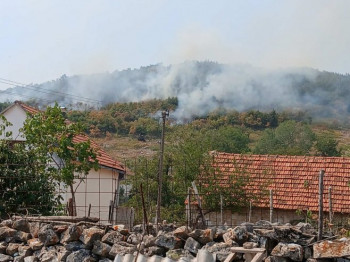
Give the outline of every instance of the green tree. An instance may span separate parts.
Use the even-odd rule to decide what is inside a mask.
[[[26,143],[29,150],[33,151],[41,163],[45,163],[47,167],[46,169],[50,176],[59,182],[62,182],[70,188],[70,192],[72,196],[74,209],[75,209],[75,192],[78,187],[74,188],[74,182],[83,180],[92,168],[97,169],[98,165],[96,158],[96,153],[87,138],[77,140],[77,136],[81,134],[82,130],[81,126],[71,122],[67,122],[57,104],[53,107],[48,107],[46,111],[35,114],[27,118],[22,129],[23,133],[26,138]],[[76,210],[72,211],[76,214]]]
[[[46,171],[46,163],[42,162],[40,158],[37,158],[36,153],[25,145],[25,143],[14,143],[9,140],[0,140],[0,213],[0,217],[4,217],[5,214],[27,214],[25,213],[47,215],[54,213],[55,207],[59,206],[61,197],[55,193],[58,183],[51,177],[51,173]]]
[[[250,151],[249,146],[250,138],[249,140],[249,135],[245,133],[242,129],[230,126],[224,126],[216,130],[212,130],[208,132],[211,134],[211,150],[214,150],[229,153],[246,153]]]
[[[269,129],[265,130],[261,138],[258,142],[254,150],[254,153],[261,154],[273,154],[296,155],[306,155],[310,154],[311,149],[313,145],[315,139],[315,135],[312,131],[308,124],[301,123],[290,120],[282,123],[274,130]]]
[[[335,133],[325,132],[324,132],[316,136],[316,142],[315,147],[317,151],[317,154],[321,156],[332,156],[336,157],[341,156],[341,150],[338,149],[338,142],[334,134]]]

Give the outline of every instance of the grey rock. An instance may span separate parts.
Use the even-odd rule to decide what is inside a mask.
[[[186,250],[190,251],[192,253],[197,254],[199,249],[201,248],[201,244],[191,237],[188,237],[185,243],[184,248]]]
[[[279,242],[274,239],[266,237],[259,237],[259,247],[264,248],[266,249],[268,253],[272,253],[271,252],[273,249],[278,243]]]
[[[18,252],[20,256],[26,256],[24,257],[32,255],[33,252],[31,248],[27,245],[24,246],[22,245],[18,247]]]
[[[253,223],[245,222],[240,225],[246,228],[246,229],[249,233],[253,233],[254,228],[254,224]]]
[[[144,249],[144,253],[145,255],[150,257],[153,256],[157,255],[160,256],[165,256],[166,252],[166,249],[162,247],[154,246],[152,246]]]
[[[92,252],[97,255],[104,257],[106,257],[108,256],[111,249],[111,246],[98,240],[94,242]]]
[[[87,246],[81,242],[79,241],[72,241],[74,242],[70,242],[64,245],[65,249],[69,251],[77,251],[81,249],[87,249]]]
[[[173,235],[165,234],[163,235],[159,235],[156,240],[155,243],[157,246],[162,247],[169,249],[176,249],[176,241],[174,236]]]
[[[10,219],[6,219],[8,220],[4,220],[0,223],[0,227],[8,227],[12,228],[13,221]]]
[[[189,233],[191,232],[191,229],[186,226],[182,226],[178,228],[173,231],[173,235],[178,238],[185,240],[189,237]]]
[[[221,243],[211,242],[209,243],[208,243],[202,248],[215,255],[218,261],[225,261],[226,258],[232,253],[231,248],[233,246],[222,242]],[[242,254],[238,254],[238,252],[234,258],[234,260],[237,260],[242,258]],[[237,246],[238,246],[237,242],[236,245]]]
[[[83,231],[81,227],[80,226],[72,225],[71,224],[61,235],[60,242],[62,243],[66,243],[75,241],[79,240],[79,238],[81,235]]]
[[[90,227],[92,228],[84,229],[82,234],[79,239],[82,242],[87,246],[90,247],[92,247],[94,241],[98,240],[102,240],[101,239],[104,234],[104,230],[94,227]]]
[[[0,241],[3,240],[4,240],[9,237],[14,237],[14,235],[15,235],[17,231],[16,230],[6,226],[2,227],[0,227]]]
[[[94,262],[97,260],[91,256],[91,252],[90,251],[85,249],[81,249],[81,250],[76,251],[67,256],[66,262]]]
[[[12,256],[19,251],[18,250],[18,249],[21,244],[17,243],[9,243],[6,249],[6,254]]]
[[[24,262],[36,262],[40,260],[35,256],[29,256],[24,258]]]
[[[97,262],[113,262],[113,261],[107,258],[102,258],[104,259],[101,259]]]
[[[136,246],[133,245],[125,242],[120,242],[118,243],[113,245],[110,251],[109,255],[113,257],[114,257],[118,254],[123,255],[127,254],[131,254],[137,250]]]
[[[30,233],[30,226],[28,221],[24,219],[19,219],[21,220],[17,220],[13,222],[12,227],[14,229],[28,233]]]
[[[38,233],[38,237],[40,241],[45,245],[43,246],[48,246],[57,244],[59,242],[59,238],[57,234],[55,232],[52,226],[53,225],[47,224],[49,225],[43,225],[45,226],[41,227]]]
[[[182,257],[186,257],[190,259],[193,259],[194,257],[188,250],[180,249],[173,249],[175,250],[170,250],[166,252],[166,257],[173,260],[178,260]]]
[[[272,226],[272,225],[269,221],[263,220],[259,220],[261,221],[258,221],[254,224],[257,226],[263,228],[271,228]]]
[[[37,238],[32,238],[34,239],[29,239],[27,242],[29,246],[33,251],[39,250],[45,245]]]
[[[140,243],[141,243],[142,235],[138,233],[131,233],[127,239],[126,243],[127,242],[131,244],[136,245]]]
[[[312,258],[313,254],[312,247],[304,247],[304,260],[306,260],[310,258]]]
[[[119,242],[120,241],[125,241],[126,239],[126,237],[124,235],[117,231],[112,231],[110,232],[109,232],[103,236],[101,241],[108,244],[112,245]]]
[[[26,243],[30,238],[31,240],[32,236],[30,233],[28,233],[21,231],[17,231],[14,236],[14,238],[17,242],[18,241]]]
[[[242,244],[248,240],[249,236],[249,235],[245,227],[241,226],[237,226],[237,227],[228,230],[223,236],[224,242],[227,244],[231,244],[232,241],[234,241],[241,245]]]
[[[21,255],[23,256],[20,255],[13,258],[15,259],[12,261],[17,262],[24,262],[24,260],[25,256]]]
[[[151,235],[145,235],[143,239],[144,244],[146,248],[153,246],[155,246],[155,242],[157,238]]]
[[[291,260],[289,259],[284,257],[270,256],[264,259],[266,260],[263,261],[268,262],[288,262]]]
[[[272,250],[271,255],[274,256],[289,258],[295,261],[302,261],[304,256],[303,252],[303,248],[300,245],[296,244],[292,244],[280,243]]]
[[[317,232],[313,226],[311,224],[307,223],[299,222],[295,227],[299,229],[300,231],[301,229],[301,232],[309,234],[317,234]]]
[[[42,250],[39,256],[39,260],[42,262],[57,262],[59,261],[57,255],[55,248],[51,248],[53,249]]]
[[[2,254],[0,254],[0,262],[6,262],[13,261],[13,257],[8,255]]]
[[[30,222],[29,225],[30,232],[31,234],[34,238],[38,238],[38,234],[40,229],[40,223],[38,222]]]
[[[6,242],[2,241],[1,243],[0,241],[0,254],[5,254],[6,253],[6,249],[8,244]]]
[[[214,239],[215,233],[215,229],[209,228],[204,230],[198,229],[197,229],[188,234],[191,237],[203,245],[205,245],[205,244],[213,241]]]
[[[73,252],[68,250],[63,246],[56,246],[57,254],[58,261],[66,261],[67,257]]]
[[[258,246],[258,244],[254,242],[247,242],[243,243],[243,248],[248,249],[257,248]]]

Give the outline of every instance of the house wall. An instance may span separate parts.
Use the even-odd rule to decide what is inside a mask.
[[[14,140],[23,141],[26,139],[20,134],[19,129],[23,128],[23,124],[27,117],[26,113],[20,106],[15,104],[14,106],[10,108],[5,112],[3,114],[7,120],[8,121],[12,123],[12,126],[6,128],[6,131],[11,131],[12,133],[12,139]],[[0,134],[0,139],[4,139],[5,137],[3,133],[1,136]]]
[[[119,182],[118,178],[119,174],[113,170],[105,168],[102,168],[96,171],[92,169],[89,174],[83,182],[76,180],[74,185],[74,189],[76,189],[75,198],[76,198],[77,214],[79,216],[88,216],[89,208],[89,204],[91,204],[90,217],[99,217],[101,222],[108,222],[109,209],[110,201],[114,201],[116,194],[116,189],[118,188]],[[68,200],[71,196],[69,190],[65,195],[65,199]]]

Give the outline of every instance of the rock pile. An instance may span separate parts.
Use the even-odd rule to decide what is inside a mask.
[[[254,224],[248,222],[233,228],[222,227],[192,230],[186,226],[176,227],[170,224],[161,226],[161,230],[157,235],[153,226],[149,227],[150,235],[143,235],[143,225],[135,226],[131,232],[120,227],[116,229],[74,224],[66,225],[32,222],[22,219],[17,221],[5,220],[0,225],[0,262],[15,261],[19,262],[50,261],[65,261],[69,262],[82,261],[98,261],[103,262],[112,261],[118,257],[129,255],[148,257],[155,256],[166,257],[171,261],[176,261],[180,259],[188,262],[204,250],[210,253],[216,261],[245,261],[249,256],[237,251],[242,249],[267,250],[264,254],[265,261],[277,262],[284,261],[301,261],[312,260],[313,253],[312,244],[316,239],[316,231],[308,224],[300,222],[297,226],[272,224],[266,221],[260,221]]]

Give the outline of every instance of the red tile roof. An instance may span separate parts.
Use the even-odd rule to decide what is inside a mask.
[[[329,187],[332,187],[332,198],[333,212],[346,213],[350,213],[350,158],[340,157],[319,157],[297,156],[261,155],[247,155],[212,152],[213,160],[212,165],[218,173],[226,175],[226,182],[228,175],[232,175],[237,169],[244,169],[251,177],[251,183],[248,188],[253,191],[259,189],[258,185],[265,181],[270,181],[265,189],[272,189],[274,198],[273,201],[274,208],[280,209],[297,210],[296,209],[318,211],[318,185],[319,173],[321,169],[325,171],[324,180],[324,211],[329,211],[329,204],[328,193]],[[269,207],[269,200],[267,195],[258,203],[254,206]]]
[[[119,170],[124,172],[125,171],[125,167],[119,162],[114,160],[102,149],[101,149],[97,143],[90,139],[90,143],[92,147],[93,148],[97,150],[97,159],[99,164],[106,167]],[[79,135],[75,137],[74,137],[73,141],[77,143],[85,142],[89,140],[89,139],[90,138],[85,135]]]
[[[40,112],[41,111],[24,103],[20,101],[15,101],[14,104],[16,104],[22,107],[23,110],[30,114],[35,114]]]
[[[80,142],[84,142],[90,139],[90,142],[92,147],[97,150],[97,159],[99,164],[104,167],[115,169],[122,172],[125,172],[125,167],[119,162],[112,159],[104,150],[100,148],[98,144],[92,140],[87,136],[83,134],[76,136],[73,141],[78,143]],[[41,111],[24,103],[20,101],[15,101],[14,104],[16,104],[20,106],[23,110],[30,114],[36,114],[40,112]],[[66,123],[68,124],[71,122],[67,120]]]

